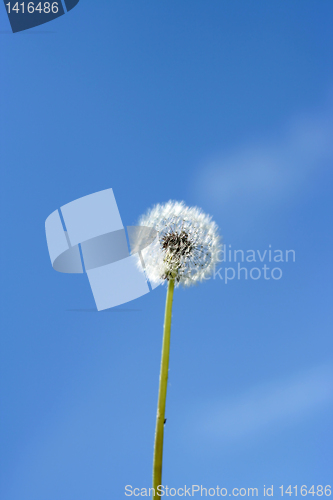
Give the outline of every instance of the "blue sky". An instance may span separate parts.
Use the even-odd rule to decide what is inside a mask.
[[[333,362],[332,357],[332,260],[333,72],[332,4],[329,0],[275,1],[130,1],[114,2],[81,0],[75,9],[55,21],[26,32],[11,34],[4,6],[1,11],[1,134],[3,239],[2,250],[2,327],[0,357],[1,420],[1,466],[0,497],[5,500],[101,500],[125,498],[124,486],[150,487],[165,291],[164,287],[121,307],[97,313],[86,276],[57,274],[50,265],[43,224],[51,212],[68,202],[109,187],[113,188],[124,225],[136,224],[139,215],[155,203],[174,199],[200,206],[215,218],[228,249],[295,250],[296,261],[275,264],[284,272],[280,280],[233,279],[226,283],[218,275],[198,287],[175,292],[164,457],[164,483],[174,487],[197,484],[207,487],[258,487],[261,496],[264,485],[274,485],[274,497],[282,485],[332,485]],[[221,264],[222,274],[236,263]],[[263,267],[259,261],[247,267]]]

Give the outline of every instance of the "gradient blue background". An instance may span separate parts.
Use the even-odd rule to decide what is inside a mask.
[[[1,109],[2,295],[0,367],[1,401],[1,500],[116,500],[124,497],[124,486],[150,487],[165,291],[165,287],[113,310],[97,313],[86,276],[57,274],[50,265],[44,233],[44,219],[62,204],[112,186],[124,224],[134,224],[147,207],[171,198],[198,205],[215,217],[227,245],[244,249],[295,249],[297,261],[282,264],[282,280],[234,280],[226,284],[217,277],[202,285],[175,293],[165,442],[164,483],[176,487],[195,484],[211,487],[259,487],[274,485],[274,496],[279,496],[279,485],[332,484],[332,419],[333,415],[332,350],[332,269],[333,61],[332,1],[165,0],[81,1],[75,9],[53,22],[23,33],[11,34],[4,6],[1,10]]]

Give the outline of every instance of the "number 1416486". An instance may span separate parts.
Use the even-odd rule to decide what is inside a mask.
[[[315,486],[313,485],[308,489],[307,485],[302,485],[299,489],[297,485],[293,486],[284,487],[283,485],[279,487],[281,491],[281,496],[285,495],[289,495],[289,496],[293,495],[297,496],[299,492],[301,496],[313,495],[311,496],[331,496],[331,486],[329,485],[324,486],[322,485]]]
[[[49,14],[47,13],[51,13],[55,14],[59,12],[58,2],[38,2],[35,7],[35,2],[21,2],[23,3],[18,2],[14,3],[8,2],[6,5],[8,13],[9,15],[11,12],[22,13],[30,13],[30,14],[35,12]]]

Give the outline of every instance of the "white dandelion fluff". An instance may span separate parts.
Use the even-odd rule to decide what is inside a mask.
[[[176,285],[191,286],[209,277],[212,272],[217,261],[221,248],[217,225],[210,217],[197,207],[188,207],[182,202],[170,201],[163,205],[158,204],[139,219],[139,226],[153,227],[158,233],[154,242],[142,252],[145,270],[150,281],[154,284],[167,280],[174,279]]]

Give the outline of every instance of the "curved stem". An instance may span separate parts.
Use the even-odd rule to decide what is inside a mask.
[[[153,465],[153,500],[161,499],[158,493],[157,487],[162,484],[162,469],[163,449],[164,427],[165,412],[167,388],[168,372],[169,361],[170,341],[171,322],[174,285],[174,279],[170,279],[168,283],[165,312],[163,340],[160,373],[158,401],[156,423]]]

